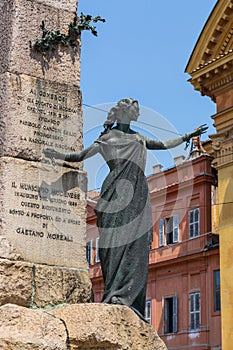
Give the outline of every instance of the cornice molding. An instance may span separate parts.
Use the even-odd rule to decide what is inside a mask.
[[[233,50],[224,55],[219,58],[214,59],[210,62],[208,62],[204,65],[193,71],[192,76],[193,77],[189,80],[195,88],[193,89],[200,91],[202,95],[206,95],[210,97],[214,101],[216,101],[216,97],[221,94],[230,90],[233,89]]]
[[[233,121],[233,107],[230,107],[215,114],[211,117],[214,121],[214,125],[218,133],[221,134],[225,133],[232,129]]]
[[[200,67],[211,61],[219,56],[224,55],[233,48],[233,0],[218,0],[207,21],[201,33],[195,46],[185,70],[188,74],[192,75],[193,72]]]

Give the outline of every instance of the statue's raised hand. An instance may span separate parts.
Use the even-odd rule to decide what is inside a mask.
[[[193,132],[192,131],[192,136],[190,137],[198,136],[202,134],[206,133],[206,132],[208,128],[207,124],[204,124],[200,126]]]
[[[188,133],[183,136],[183,140],[187,142],[193,137],[198,136],[202,134],[206,133],[206,132],[208,128],[207,124],[204,124],[200,126],[192,132],[190,133]]]

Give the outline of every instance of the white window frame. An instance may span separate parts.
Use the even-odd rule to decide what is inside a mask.
[[[178,333],[178,296],[174,295],[176,296],[168,297],[164,298],[163,304],[164,306],[164,334]],[[172,314],[170,311],[168,305],[171,301],[172,299]],[[172,322],[172,328],[170,331],[170,322]]]
[[[160,248],[162,246],[164,246],[164,235],[165,229],[164,224],[164,220],[165,219],[161,218],[159,224],[160,225],[159,228],[159,244]]]
[[[95,249],[96,247],[95,252],[95,261],[96,263],[100,262],[99,251],[99,237],[97,237],[95,242],[96,246]]]
[[[189,238],[194,238],[199,236],[200,234],[200,210],[199,208],[195,208],[195,209],[189,211]],[[196,218],[196,214],[197,216],[197,221]]]
[[[175,243],[179,242],[179,215],[174,215],[173,218],[173,243]]]
[[[190,313],[190,330],[192,331],[196,331],[200,330],[201,318],[201,305],[200,292],[193,292],[195,293],[190,293],[189,311]]]
[[[152,308],[152,304],[151,300],[147,300],[145,304],[145,320],[149,323],[151,324]]]

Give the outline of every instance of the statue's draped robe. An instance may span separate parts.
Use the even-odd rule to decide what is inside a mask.
[[[146,159],[146,148],[145,141],[141,135],[137,133],[127,134],[115,129],[113,129],[98,139],[100,152],[109,166],[110,170],[102,186],[100,198],[95,209],[100,237],[99,245],[100,247],[100,258],[105,287],[102,302],[108,303],[112,303],[112,297],[117,297],[119,303],[129,306],[141,316],[144,315],[148,269],[149,254],[152,235],[152,226],[151,209],[147,182],[144,174]]]

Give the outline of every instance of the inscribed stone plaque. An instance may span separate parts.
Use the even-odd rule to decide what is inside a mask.
[[[55,82],[65,83],[76,86],[80,86],[80,40],[77,47],[66,46],[54,51],[49,51],[46,53],[39,53],[32,49],[30,43],[33,44],[35,40],[42,37],[41,25],[43,20],[47,29],[52,31],[60,30],[61,33],[67,34],[69,23],[73,21],[76,12],[73,5],[74,1],[70,0],[64,1],[59,1],[60,7],[56,6],[57,0],[42,1],[28,0],[0,0],[0,7],[1,18],[0,25],[0,40],[1,44],[0,57],[0,74],[7,71],[18,74],[26,74],[31,76],[43,78]],[[73,11],[65,11],[64,6]]]
[[[52,265],[64,266],[80,268],[86,268],[85,249],[85,214],[86,202],[85,198],[86,186],[86,178],[85,173],[69,168],[37,162],[31,162],[9,157],[1,157],[0,163],[0,236],[5,236],[15,247],[23,260]]]
[[[43,79],[20,75],[5,73],[0,76],[0,94],[2,97],[2,102],[0,106],[0,156],[7,155],[34,160],[40,159],[44,148],[53,148],[62,152],[68,152],[82,149],[82,137],[80,125],[82,125],[81,102],[81,93],[79,89],[68,85],[54,82],[50,82]]]

